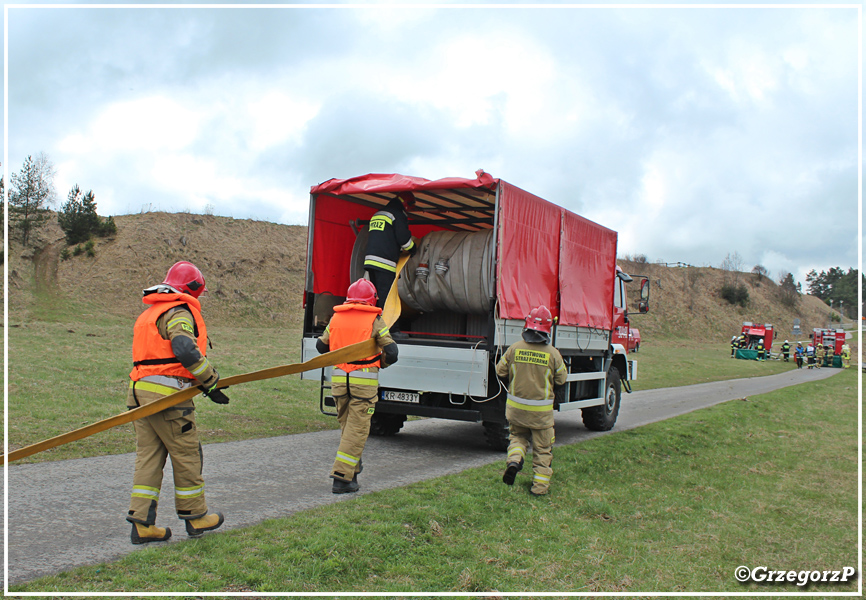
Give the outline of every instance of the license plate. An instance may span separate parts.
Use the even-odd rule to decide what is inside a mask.
[[[414,403],[419,403],[420,399],[420,395],[419,393],[388,390],[382,392],[382,400],[405,402]]]

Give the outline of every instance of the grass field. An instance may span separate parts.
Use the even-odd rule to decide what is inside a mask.
[[[823,593],[856,591],[857,583],[812,583],[808,585],[738,583],[733,572],[740,565],[778,570],[823,571],[857,565],[857,377],[854,368],[831,378],[693,412],[677,418],[555,449],[555,473],[550,497],[533,498],[527,493],[529,478],[524,472],[512,488],[501,483],[501,465],[491,465],[393,490],[379,492],[242,529],[140,551],[116,563],[87,567],[9,588],[14,592],[173,592],[177,593],[310,592],[452,593],[539,592],[616,592]]]
[[[114,316],[95,314],[85,306],[72,307],[43,298],[33,306],[33,318],[21,323],[12,322],[9,331],[9,442],[11,451],[124,412],[131,358],[132,324]],[[292,376],[246,384],[227,390],[232,403],[220,407],[199,396],[196,402],[202,443],[241,440],[337,428],[337,420],[319,413],[319,384]],[[634,390],[642,390],[772,374],[794,368],[793,363],[730,360],[729,349],[720,345],[708,346],[666,341],[663,346],[646,342],[634,356],[639,361],[638,378],[633,384]],[[222,376],[236,375],[298,361],[300,357],[300,332],[296,329],[218,327],[209,331],[214,346],[208,354]],[[134,452],[134,437],[132,423],[23,459],[20,463]]]

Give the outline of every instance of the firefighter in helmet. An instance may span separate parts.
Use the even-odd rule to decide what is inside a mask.
[[[376,288],[369,280],[359,279],[348,288],[346,303],[335,307],[333,315],[323,334],[316,342],[317,350],[321,353],[332,351],[372,338],[376,340],[380,352],[365,359],[336,365],[333,369],[331,384],[341,430],[341,439],[331,473],[333,493],[351,493],[359,490],[357,475],[362,469],[362,453],[369,434],[371,420],[378,397],[378,371],[398,361],[398,347],[391,337],[388,327],[381,316],[382,309],[377,306]]]
[[[785,340],[781,347],[781,351],[783,358],[784,362],[789,362],[790,344],[788,340]]]
[[[133,409],[192,386],[198,386],[213,402],[226,405],[230,400],[219,388],[219,375],[206,356],[208,338],[199,298],[206,289],[203,275],[194,264],[183,261],[172,265],[162,283],[143,290],[143,302],[148,306],[136,320],[133,335],[133,366],[127,399],[127,409]],[[132,524],[131,541],[137,545],[171,538],[171,529],[155,526],[166,458],[171,457],[174,478],[176,514],[184,521],[188,536],[197,537],[220,526],[224,520],[222,513],[209,513],[205,498],[202,471],[202,451],[195,421],[195,405],[191,399],[152,415],[135,420],[136,456],[130,507],[126,518]]]
[[[841,357],[843,368],[846,369],[850,367],[851,352],[851,348],[847,342],[842,345],[841,350]]]
[[[521,340],[510,346],[496,365],[496,374],[507,383],[506,417],[510,425],[510,437],[503,482],[513,486],[517,473],[522,469],[525,456],[531,444],[533,455],[533,478],[530,494],[543,495],[548,493],[551,476],[552,448],[554,441],[554,408],[555,388],[566,384],[567,371],[560,353],[551,343],[550,335],[553,322],[550,310],[542,305],[531,310],[526,318]]]
[[[797,342],[794,353],[795,353],[795,361],[798,369],[801,369],[803,365],[805,350],[803,347],[801,342]]]
[[[414,255],[417,249],[408,225],[407,211],[411,211],[415,205],[415,196],[410,192],[401,192],[396,196],[381,210],[375,213],[370,221],[364,266],[370,280],[374,285],[378,296],[377,307],[382,308],[396,276],[396,268],[400,253],[404,251]]]
[[[829,343],[824,346],[824,350],[823,359],[824,366],[833,367],[833,360],[835,353],[835,347]]]
[[[815,358],[815,367],[819,369],[821,368],[823,363],[825,354],[824,349],[824,345],[819,341],[816,346],[814,354]]]
[[[757,358],[760,362],[765,360],[765,349],[764,342],[763,338],[758,338],[756,347],[757,353]]]

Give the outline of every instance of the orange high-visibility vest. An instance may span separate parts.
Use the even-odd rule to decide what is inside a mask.
[[[160,334],[156,324],[159,317],[167,311],[177,306],[186,305],[194,317],[197,333],[196,341],[202,356],[206,356],[207,333],[199,301],[190,295],[181,293],[153,293],[144,297],[142,302],[153,305],[139,316],[134,326],[134,332],[132,352],[134,365],[129,377],[135,382],[146,376],[157,375],[196,378],[180,362],[173,353],[170,341],[163,338]]]
[[[348,303],[334,307],[335,312],[329,324],[329,346],[332,351],[363,341],[373,337],[373,324],[377,316],[382,313],[382,309],[364,304]],[[369,367],[381,367],[381,361],[377,359],[382,355],[377,354],[360,361],[339,364],[335,367],[349,372]]]

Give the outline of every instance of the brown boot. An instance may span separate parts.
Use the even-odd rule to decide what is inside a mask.
[[[212,514],[208,514],[200,518],[185,520],[187,534],[191,537],[196,537],[201,536],[204,532],[216,529],[222,525],[224,521],[223,513],[219,513]]]
[[[143,544],[152,542],[165,541],[172,536],[170,528],[161,528],[154,525],[149,526],[138,523],[132,523],[131,540],[132,544]]]

